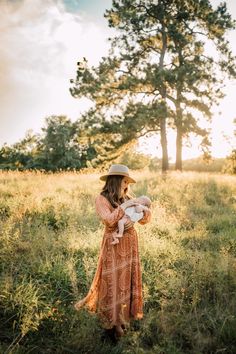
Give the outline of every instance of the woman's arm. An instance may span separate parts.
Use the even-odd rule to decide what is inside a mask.
[[[135,207],[135,211],[138,213],[142,212],[146,210],[148,210],[150,209],[146,206],[142,205],[138,205]]]
[[[113,212],[111,209],[109,201],[104,197],[104,196],[100,195],[96,198],[95,203],[96,211],[98,215],[102,220],[104,224],[110,227],[114,227],[118,222],[124,215],[125,213],[123,209],[119,205]]]
[[[135,198],[133,199],[127,200],[127,201],[121,204],[121,208],[124,210],[127,208],[134,206],[138,206],[139,205]]]
[[[149,222],[150,222],[151,218],[151,213],[150,209],[146,209],[148,210],[144,210],[144,215],[142,219],[138,221],[141,225],[143,225]]]

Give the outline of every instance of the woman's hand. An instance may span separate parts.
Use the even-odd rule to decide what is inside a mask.
[[[129,207],[133,206],[137,206],[139,204],[134,200],[136,199],[131,199],[121,204],[120,207],[124,210]]]

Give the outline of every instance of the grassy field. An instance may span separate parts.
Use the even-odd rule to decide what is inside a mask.
[[[84,310],[77,312],[72,308],[74,301],[86,294],[95,272],[103,228],[95,214],[94,201],[102,186],[96,174],[63,173],[57,174],[2,172],[0,176],[0,260],[1,283],[0,290],[0,353],[92,353],[96,354],[147,353],[179,354],[184,353],[236,353],[236,177],[219,175],[194,173],[172,173],[164,178],[159,174],[145,172],[136,174],[138,182],[133,188],[135,195],[146,194],[153,200],[153,217],[151,223],[145,226],[137,225],[142,266],[145,316],[142,321],[132,323],[128,334],[115,346],[101,339],[102,333],[98,319]]]

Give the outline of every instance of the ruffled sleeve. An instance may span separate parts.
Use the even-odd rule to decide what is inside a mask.
[[[143,225],[149,222],[150,222],[151,218],[151,212],[149,208],[148,210],[146,210],[144,211],[144,215],[142,219],[138,221],[141,225]]]
[[[124,215],[125,213],[123,209],[119,206],[113,210],[112,206],[109,202],[104,196],[100,195],[96,198],[95,203],[96,211],[98,215],[101,219],[104,224],[110,227],[115,227],[118,222]]]

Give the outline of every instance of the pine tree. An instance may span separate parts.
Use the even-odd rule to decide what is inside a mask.
[[[94,132],[102,132],[105,136],[109,132],[109,140],[114,132],[115,139],[112,145],[114,149],[151,132],[160,132],[162,151],[162,170],[166,171],[168,167],[168,156],[166,130],[168,125],[177,130],[176,151],[176,169],[182,170],[182,152],[183,138],[188,137],[191,132],[202,136],[202,145],[206,150],[209,145],[208,131],[200,127],[198,121],[199,113],[204,119],[211,120],[211,107],[223,97],[222,89],[223,79],[220,73],[224,73],[235,78],[235,61],[225,37],[226,32],[234,27],[234,23],[227,11],[226,4],[222,2],[215,11],[208,0],[161,0],[157,1],[145,0],[120,0],[113,2],[112,8],[105,13],[110,26],[118,30],[118,34],[111,42],[111,51],[109,57],[103,58],[98,67],[88,68],[86,61],[79,63],[76,81],[72,80],[73,86],[71,92],[74,97],[88,96],[96,105],[87,116],[88,121]],[[219,58],[214,58],[207,55],[206,46],[207,40],[211,40],[215,44],[216,52],[220,53]],[[98,122],[88,119],[96,116],[97,111],[101,115]]]

